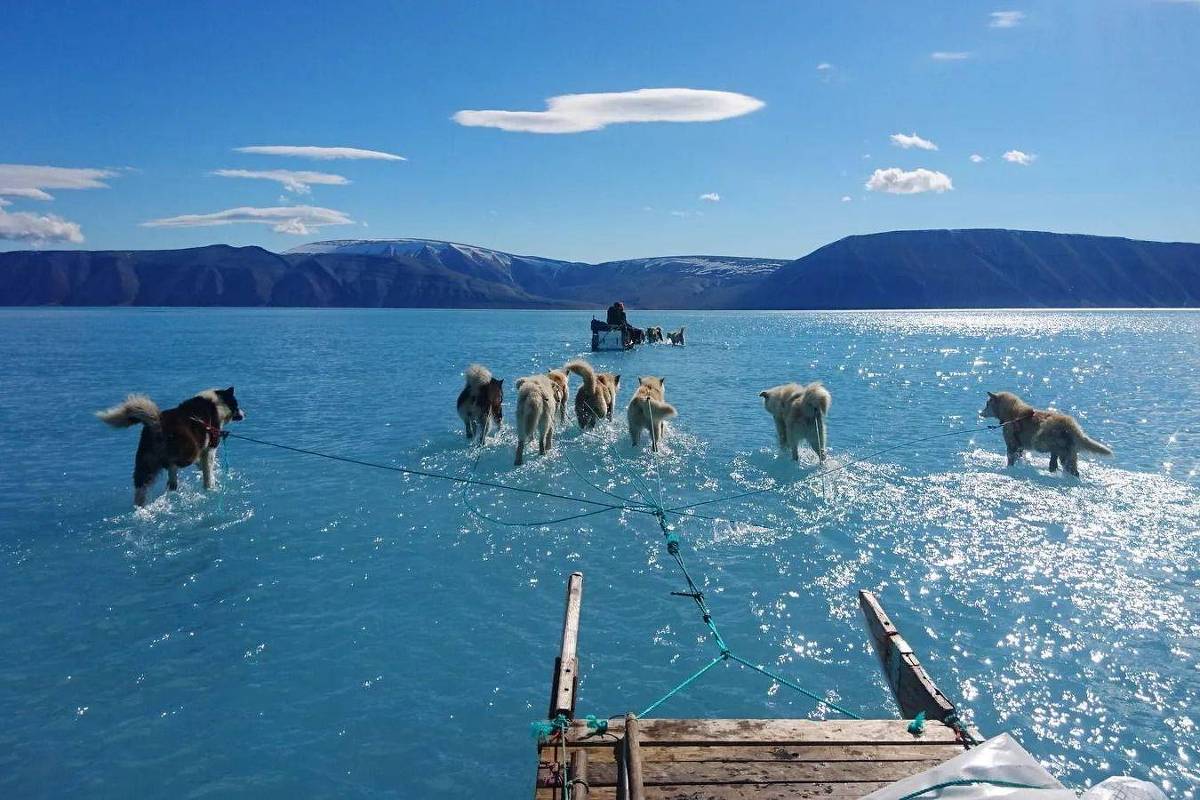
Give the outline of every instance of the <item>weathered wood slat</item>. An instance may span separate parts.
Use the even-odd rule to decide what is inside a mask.
[[[911,719],[923,710],[928,718],[942,720],[955,711],[954,706],[936,686],[913,652],[872,593],[864,590],[859,592],[860,604],[865,617],[869,634],[882,666],[884,674],[904,718]]]
[[[570,785],[570,795],[575,800],[588,800],[590,788],[589,778],[588,749],[577,749],[571,753],[570,770],[568,777]]]
[[[911,745],[957,741],[955,731],[947,725],[932,721],[920,737],[909,734],[905,720],[848,720],[822,721],[783,719],[644,719],[638,721],[641,746],[668,745],[748,745],[765,746],[799,744]],[[624,723],[620,719],[609,722],[609,737],[594,736],[583,721],[573,722],[568,732],[568,743],[572,746],[612,746],[615,737],[623,736]]]
[[[641,783],[635,783],[636,774],[631,770],[629,800],[638,800],[640,793],[633,789],[638,786],[664,786],[793,783],[889,782],[915,775],[941,763],[944,759],[918,761],[843,762],[648,762],[641,765],[640,773]],[[589,782],[592,787],[617,786],[620,765],[611,763],[589,764]]]
[[[564,715],[569,719],[574,716],[578,683],[578,665],[577,648],[582,598],[583,576],[581,572],[575,572],[570,575],[567,585],[560,653],[555,664],[549,713],[549,718],[553,719],[560,714]]]
[[[640,751],[639,730],[639,721],[633,713],[627,713],[625,719],[624,746],[624,768],[626,772],[628,795],[629,800],[644,800],[644,779],[643,764]],[[616,783],[616,767],[612,771],[612,783]]]
[[[832,784],[753,784],[694,786],[646,786],[646,800],[814,800],[821,797],[830,800],[841,800],[860,797],[885,786],[890,782],[848,782]],[[588,800],[616,800],[617,793],[614,787],[597,787],[590,790]],[[556,789],[544,788],[536,791],[536,800],[560,800]]]
[[[644,745],[640,748],[643,762],[709,762],[713,763],[762,761],[771,762],[802,762],[811,761],[832,762],[942,760],[958,755],[964,750],[956,741],[931,744],[879,745],[850,744],[846,745],[732,745],[712,744],[704,746],[688,745]],[[616,763],[615,748],[610,747],[575,747],[572,752],[588,752],[591,764]],[[541,761],[554,761],[561,756],[561,747],[547,744],[542,747],[539,757]]]

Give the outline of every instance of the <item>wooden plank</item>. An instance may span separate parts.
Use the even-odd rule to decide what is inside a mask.
[[[644,800],[644,792],[643,765],[640,752],[639,731],[639,721],[634,713],[627,713],[625,719],[624,747],[625,765],[629,800]],[[616,782],[615,767],[612,771],[612,784]]]
[[[571,754],[569,781],[571,797],[575,800],[588,800],[590,787],[589,782],[588,749],[576,749]]]
[[[922,744],[943,742],[952,743],[958,740],[955,731],[949,726],[933,721],[919,738],[908,732],[906,720],[840,720],[826,721],[782,719],[641,719],[639,723],[640,744],[644,746],[661,745],[700,745],[711,744],[734,745],[869,744]],[[573,722],[568,731],[568,743],[572,746],[611,746],[615,738],[623,735],[624,723],[620,720],[609,721],[609,736],[595,736],[583,720]]]
[[[800,762],[811,761],[887,761],[946,760],[963,752],[962,744],[955,742],[894,745],[855,744],[841,745],[739,745],[727,746],[719,744],[703,745],[642,745],[641,752],[643,763],[656,762],[703,762],[718,763],[727,762],[776,761]],[[574,747],[573,752],[588,751],[591,764],[616,763],[615,747],[585,747]],[[545,743],[540,751],[539,760],[549,762],[561,757],[561,747]]]
[[[551,720],[561,714],[572,720],[574,716],[578,683],[578,665],[577,648],[582,598],[583,576],[581,572],[575,572],[570,575],[567,583],[563,625],[561,639],[560,654],[556,660],[553,678],[549,714]]]
[[[859,595],[861,607],[865,617],[870,638],[880,660],[884,675],[904,718],[911,719],[923,711],[929,719],[943,720],[956,711],[955,707],[937,687],[872,593],[861,589]]]
[[[646,800],[814,800],[821,798],[828,800],[844,800],[861,797],[886,786],[888,782],[848,782],[829,784],[740,784],[723,786],[719,785],[677,787],[673,786],[646,786]],[[596,787],[589,791],[589,800],[616,800],[617,793],[614,787]],[[559,800],[558,790],[546,788],[537,790],[536,800]]]
[[[918,761],[854,762],[735,762],[718,763],[696,762],[648,762],[640,765],[640,775],[630,770],[630,800],[639,800],[641,786],[665,786],[792,783],[890,782],[916,775],[941,763],[944,759]],[[589,782],[594,787],[617,786],[619,765],[610,763],[589,765]]]

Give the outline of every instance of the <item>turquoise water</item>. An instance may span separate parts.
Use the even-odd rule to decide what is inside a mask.
[[[691,601],[668,594],[683,588],[652,517],[622,511],[534,529],[483,522],[467,505],[502,520],[539,520],[590,510],[578,505],[437,482],[321,460],[234,440],[222,449],[219,492],[205,496],[190,469],[180,492],[136,513],[129,508],[135,432],[109,430],[89,415],[137,389],[170,406],[207,386],[234,384],[248,418],[232,430],[256,438],[429,470],[466,474],[474,464],[453,407],[465,365],[477,359],[509,381],[585,352],[587,314],[542,312],[106,309],[0,311],[0,427],[6,434],[0,484],[0,795],[14,797],[528,796],[535,771],[528,724],[545,713],[567,572],[585,572],[580,715],[638,711],[714,655]],[[478,478],[608,500],[586,481],[630,498],[645,490],[681,504],[770,485],[777,491],[696,509],[733,520],[680,522],[686,554],[733,649],[866,716],[895,714],[859,621],[855,589],[873,588],[940,685],[986,734],[1008,729],[1063,780],[1075,786],[1126,771],[1193,798],[1200,756],[1200,489],[1197,484],[1200,314],[1179,312],[635,313],[635,324],[689,325],[688,347],[657,346],[594,358],[622,374],[622,407],[638,374],[667,375],[667,397],[681,411],[659,458],[630,449],[620,419],[591,438],[566,430],[553,453],[512,469],[514,392],[506,400],[505,427],[473,466]],[[1076,415],[1091,435],[1116,449],[1113,461],[1085,460],[1080,481],[1046,473],[1044,458],[1007,470],[998,432],[970,433],[897,449],[818,480],[810,454],[799,466],[777,456],[758,390],[784,381],[820,379],[832,390],[829,444],[834,465],[913,438],[976,427],[985,390],[1009,389]],[[657,711],[660,716],[823,716],[813,702],[733,665],[719,667]]]

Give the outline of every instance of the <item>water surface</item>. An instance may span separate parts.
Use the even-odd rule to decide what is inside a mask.
[[[636,324],[688,325],[688,347],[658,346],[594,359],[621,374],[623,401],[640,373],[667,376],[667,398],[681,410],[659,458],[630,448],[621,419],[588,438],[569,428],[553,454],[513,469],[512,391],[502,434],[479,453],[469,453],[453,408],[465,364],[478,359],[508,381],[585,352],[587,314],[553,312],[101,309],[0,311],[0,429],[6,433],[0,484],[0,795],[28,797],[528,796],[535,769],[527,725],[545,713],[567,572],[585,571],[580,715],[639,711],[714,654],[690,601],[669,595],[683,587],[652,516],[621,511],[540,527],[500,525],[558,518],[588,507],[396,475],[231,440],[222,457],[219,492],[203,495],[196,470],[185,472],[184,490],[133,513],[129,480],[137,433],[106,429],[89,414],[140,390],[169,406],[208,386],[234,384],[249,418],[232,429],[248,436],[366,459],[599,499],[657,497],[678,505],[768,486],[771,492],[695,509],[723,519],[679,522],[690,568],[703,582],[723,633],[737,652],[867,716],[895,715],[857,614],[856,589],[874,589],[943,689],[986,734],[1009,730],[1069,785],[1128,771],[1191,798],[1200,777],[1200,566],[1200,494],[1196,479],[1200,314],[1186,312],[630,313]],[[1082,462],[1082,481],[1049,474],[1043,457],[1006,470],[999,432],[964,433],[849,462],[904,441],[976,427],[986,391],[1002,388],[1072,413],[1118,457]],[[835,475],[819,479],[810,454],[798,466],[779,456],[757,391],[787,380],[817,380],[831,388],[830,446]],[[721,666],[658,710],[659,716],[826,716],[814,703],[737,666]]]

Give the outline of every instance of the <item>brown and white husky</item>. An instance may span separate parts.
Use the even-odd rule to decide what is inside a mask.
[[[110,426],[123,428],[138,424],[143,426],[135,459],[133,479],[135,506],[145,506],[148,492],[161,470],[168,470],[168,491],[178,490],[178,470],[199,461],[205,490],[212,490],[214,481],[215,451],[222,437],[220,433],[225,424],[246,418],[234,394],[234,386],[226,389],[205,390],[174,408],[163,411],[145,394],[130,394],[123,403],[95,413],[97,417]]]
[[[565,365],[564,370],[578,375],[584,380],[574,397],[576,416],[581,428],[590,429],[601,419],[612,419],[621,375],[613,373],[597,373],[587,361],[576,359]]]
[[[627,409],[628,426],[633,447],[639,446],[640,433],[644,430],[649,432],[652,445],[652,451],[657,452],[665,431],[664,421],[677,415],[676,409],[665,402],[665,377],[646,376],[638,378],[639,384]]]
[[[498,428],[502,422],[503,379],[496,379],[487,368],[477,364],[472,364],[464,371],[465,385],[457,399],[457,411],[464,424],[466,438],[470,441],[477,438],[481,445],[485,440],[493,420]]]
[[[806,386],[796,383],[783,384],[760,392],[765,408],[774,419],[779,447],[790,451],[793,460],[799,460],[799,444],[806,441],[821,462],[826,459],[826,426],[825,419],[831,405],[831,395],[818,381]]]
[[[1011,392],[988,393],[987,403],[980,413],[981,417],[998,419],[1003,425],[1002,431],[1007,450],[1007,465],[1012,466],[1026,449],[1050,453],[1049,468],[1051,472],[1057,471],[1060,461],[1066,472],[1078,477],[1078,453],[1082,451],[1107,456],[1114,454],[1109,447],[1088,437],[1075,419],[1068,415],[1052,410],[1037,410]]]

